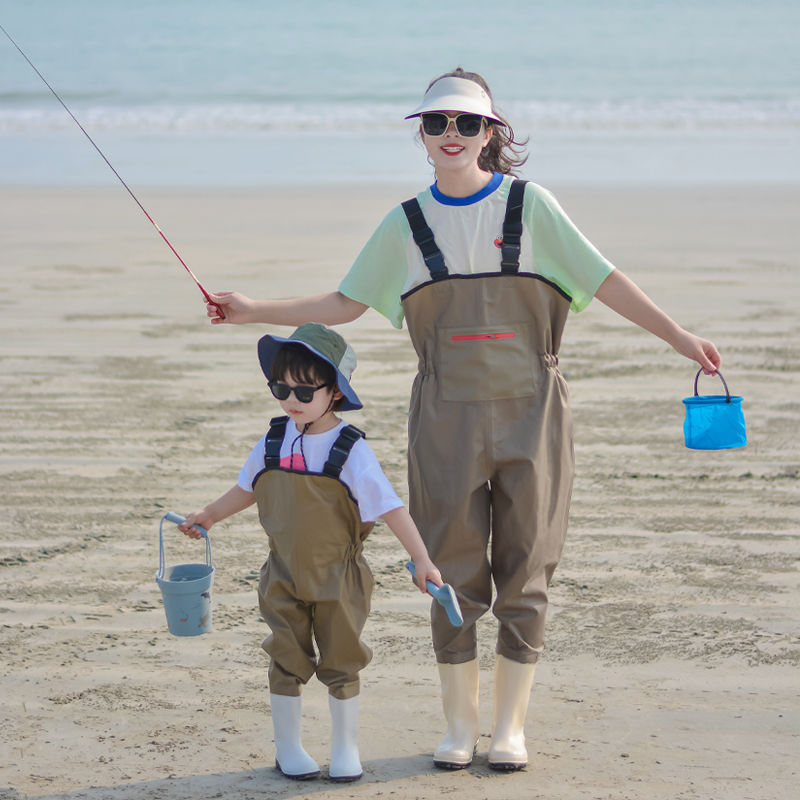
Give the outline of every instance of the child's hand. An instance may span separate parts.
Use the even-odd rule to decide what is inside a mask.
[[[427,593],[426,582],[429,580],[437,586],[441,586],[443,582],[440,572],[429,558],[414,560],[415,577],[414,581],[422,593]]]
[[[191,538],[198,539],[202,538],[202,534],[197,528],[192,526],[198,525],[207,531],[211,528],[214,522],[209,513],[204,509],[188,515],[185,522],[178,526],[179,530]]]

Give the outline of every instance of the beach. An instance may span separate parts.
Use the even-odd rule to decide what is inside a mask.
[[[800,185],[611,186],[549,185],[586,236],[679,323],[718,344],[731,393],[743,396],[749,441],[745,449],[694,452],[683,447],[683,397],[692,394],[695,369],[666,345],[596,303],[569,319],[559,360],[573,399],[577,471],[568,540],[552,585],[546,650],[539,665],[526,725],[529,767],[507,776],[487,769],[495,624],[488,614],[480,628],[482,742],[472,767],[455,773],[433,769],[431,757],[444,727],[427,617],[429,601],[409,583],[403,550],[385,526],[378,524],[365,549],[377,582],[365,638],[375,655],[362,677],[360,744],[365,777],[355,784],[286,781],[275,769],[257,586],[268,543],[253,508],[213,529],[213,631],[191,639],[170,636],[157,583],[159,520],[168,510],[186,515],[227,490],[278,406],[268,394],[254,344],[269,326],[210,326],[199,290],[120,186],[0,186],[0,309],[2,420],[0,431],[0,640],[3,674],[0,799],[260,798],[558,798],[562,800],[787,800],[796,796],[800,742],[800,577],[800,455],[796,441],[800,398]],[[377,183],[362,187],[152,188],[136,193],[206,288],[277,298],[332,291],[386,212],[420,187]],[[360,357],[353,383],[366,408],[345,418],[364,429],[389,478],[406,499],[406,408],[416,360],[407,335],[371,311],[341,329]],[[305,745],[322,766],[328,763],[329,716],[325,688],[313,679],[304,692]],[[202,548],[169,525],[164,528],[167,563],[202,561]],[[719,379],[703,377],[700,393],[720,394]]]

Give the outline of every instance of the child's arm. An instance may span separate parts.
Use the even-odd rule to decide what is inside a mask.
[[[415,582],[423,593],[427,591],[425,587],[426,581],[431,580],[436,586],[441,586],[443,581],[440,573],[431,560],[420,534],[407,509],[403,505],[382,515],[381,517],[404,547],[414,563],[415,571]]]
[[[721,363],[721,357],[714,344],[683,329],[651,301],[649,297],[632,281],[619,270],[615,270],[608,276],[595,293],[595,297],[617,313],[667,342],[680,354],[698,363],[707,374],[714,374]]]
[[[185,522],[178,526],[181,531],[189,537],[199,539],[203,535],[192,525],[198,525],[208,531],[216,523],[249,507],[255,502],[255,496],[253,492],[249,492],[236,485],[202,509],[188,515]]]
[[[292,326],[296,326],[312,321],[318,322],[328,325],[335,325],[353,321],[362,315],[369,307],[346,296],[337,291],[326,294],[303,298],[271,301],[254,300],[237,292],[210,293],[213,303],[207,304],[207,314],[213,324],[240,324],[258,322]],[[224,318],[220,317],[217,305],[224,311]]]

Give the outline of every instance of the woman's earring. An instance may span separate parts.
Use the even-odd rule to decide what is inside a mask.
[[[426,158],[427,163],[431,166],[434,167],[435,165],[430,156],[431,155],[427,155]]]

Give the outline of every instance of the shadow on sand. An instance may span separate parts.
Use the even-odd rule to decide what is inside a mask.
[[[439,770],[433,767],[429,753],[363,761],[364,775],[360,781],[349,783],[336,783],[329,780],[325,766],[319,778],[305,781],[293,781],[286,778],[272,766],[236,772],[164,778],[109,786],[92,786],[64,793],[33,795],[22,795],[12,788],[0,787],[0,800],[140,800],[154,798],[161,800],[208,800],[214,798],[235,798],[239,800],[310,798],[321,800],[328,797],[371,798],[379,794],[394,794],[392,784],[403,782],[403,795],[423,797],[426,791],[436,793],[436,784],[443,780],[452,788],[461,775],[465,780],[485,778],[499,775],[489,769],[484,760],[477,758],[471,767],[462,771]]]

